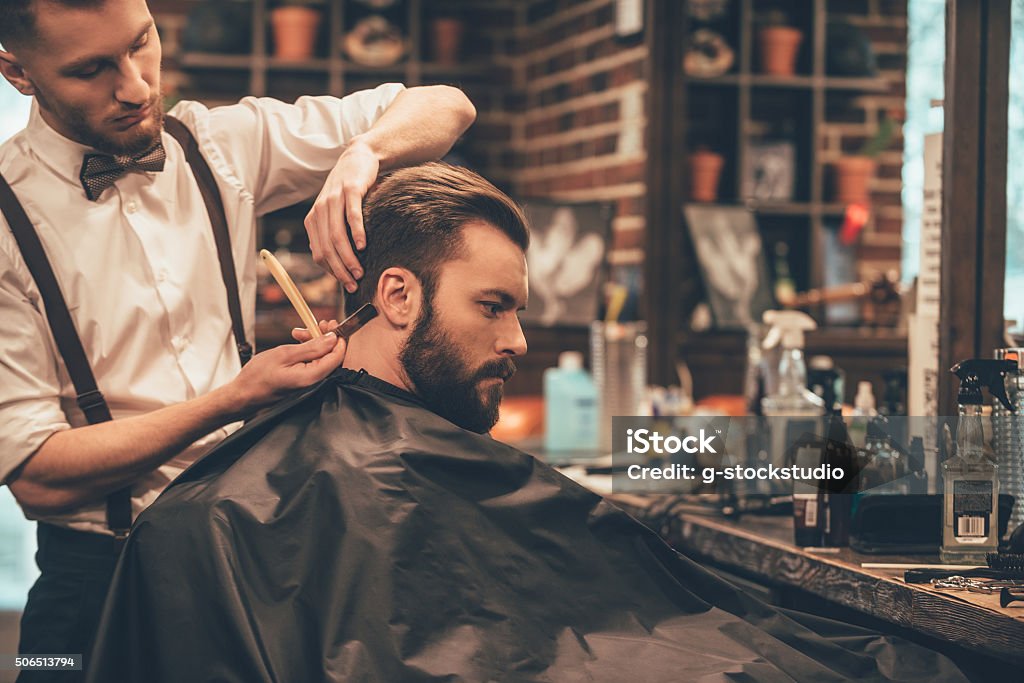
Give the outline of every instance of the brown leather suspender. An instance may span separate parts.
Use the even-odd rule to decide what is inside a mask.
[[[78,405],[91,425],[112,419],[110,411],[99,389],[50,263],[31,221],[5,179],[0,174],[0,209],[7,221],[29,270],[40,292],[52,333],[76,391]],[[202,156],[193,135],[179,120],[168,116],[165,120],[165,129],[182,147],[199,186],[213,230],[223,279],[227,292],[228,306],[239,356],[243,365],[252,357],[252,346],[246,341],[235,268],[223,204],[212,173]],[[107,501],[107,524],[117,537],[124,538],[132,524],[130,486],[109,494]]]

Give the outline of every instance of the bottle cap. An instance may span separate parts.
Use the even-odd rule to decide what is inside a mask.
[[[559,354],[558,365],[559,369],[568,370],[580,370],[583,366],[583,354],[578,351],[566,351]]]

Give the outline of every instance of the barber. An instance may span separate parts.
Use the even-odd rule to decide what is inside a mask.
[[[0,474],[29,519],[38,520],[40,577],[31,590],[21,624],[20,654],[88,654],[122,538],[132,520],[174,477],[257,410],[325,377],[344,360],[344,343],[332,336],[250,355],[255,306],[256,217],[318,195],[305,222],[314,259],[352,292],[361,273],[356,253],[365,243],[360,202],[380,171],[442,156],[475,118],[474,108],[459,90],[442,86],[409,89],[394,83],[344,97],[302,97],[292,105],[266,98],[246,98],[237,104],[209,109],[197,102],[181,101],[164,117],[160,87],[161,42],[145,0],[0,0],[0,71],[17,90],[34,98],[28,126],[0,148],[0,317],[4,322],[0,352]],[[50,672],[51,680],[76,681],[72,672]],[[19,681],[44,680],[47,674],[24,672]],[[56,286],[43,291],[47,263]]]

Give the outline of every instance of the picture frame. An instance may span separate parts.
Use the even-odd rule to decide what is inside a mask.
[[[528,308],[519,316],[523,324],[544,327],[587,327],[598,315],[600,288],[606,269],[606,260],[611,231],[612,204],[597,202],[560,202],[547,199],[525,199],[518,202],[526,215],[531,232],[531,242],[527,254],[530,294]]]
[[[774,303],[762,239],[753,213],[744,207],[703,204],[686,204],[682,212],[693,242],[714,324],[717,329],[746,329],[752,324],[759,324],[763,313],[773,307]]]
[[[781,202],[792,201],[795,195],[796,151],[795,143],[789,141],[754,142],[748,146],[743,169],[742,194],[743,198],[761,201],[776,201]]]

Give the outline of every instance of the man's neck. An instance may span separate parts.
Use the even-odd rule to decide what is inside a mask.
[[[412,385],[402,367],[399,358],[401,349],[397,347],[394,338],[382,339],[369,324],[350,339],[343,366],[348,369],[357,371],[361,369],[379,379],[410,392],[415,393]]]

